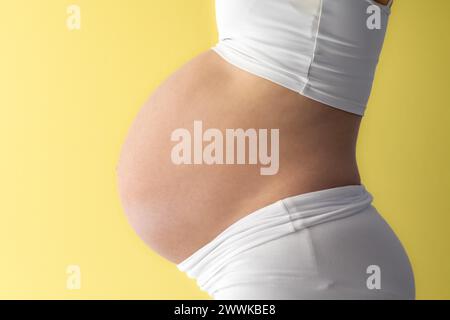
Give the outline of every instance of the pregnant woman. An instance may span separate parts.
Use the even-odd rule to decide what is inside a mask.
[[[374,74],[383,43],[393,0],[216,0],[216,12],[220,40],[216,46],[194,58],[165,81],[152,95],[134,121],[123,148],[118,170],[120,195],[129,221],[138,234],[153,250],[174,263],[215,299],[415,299],[414,277],[408,258],[399,240],[372,204],[372,197],[361,182],[355,154],[358,131],[371,90]],[[259,139],[258,152],[280,161],[264,174],[259,166],[249,160],[256,151],[251,144],[255,137]],[[213,161],[197,158],[213,147]],[[246,161],[235,160],[243,147],[246,152]],[[240,132],[244,132],[244,144],[239,134],[229,136],[227,132]],[[237,143],[229,145],[230,136]],[[222,162],[220,154],[228,156]]]

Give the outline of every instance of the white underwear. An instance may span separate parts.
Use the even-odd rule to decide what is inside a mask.
[[[360,115],[364,114],[372,86],[374,75],[384,40],[392,0],[386,5],[382,5],[372,0],[216,0],[216,15],[220,42],[212,49],[230,63],[242,69],[335,108]]]
[[[214,299],[262,300],[271,299],[415,299],[414,277],[410,263],[403,247],[392,230],[372,205],[372,197],[362,185],[351,185],[308,193],[284,199],[256,211],[240,219],[229,226],[212,240],[177,265],[178,269],[194,279],[202,290],[206,291]]]

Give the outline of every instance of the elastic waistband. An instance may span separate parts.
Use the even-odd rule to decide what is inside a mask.
[[[283,199],[249,214],[230,225],[210,242],[199,249],[186,259],[177,265],[178,270],[186,273],[190,278],[195,278],[201,290],[209,291],[214,282],[214,278],[220,274],[219,270],[224,267],[231,258],[239,253],[261,244],[281,237],[298,230],[325,222],[342,218],[361,212],[370,206],[373,198],[363,185],[350,185],[307,193]]]
[[[368,192],[363,185],[349,185],[307,193],[292,197],[287,198],[280,200],[289,214],[295,230],[332,220],[345,217],[357,213],[366,208],[372,203],[373,199],[372,195]]]

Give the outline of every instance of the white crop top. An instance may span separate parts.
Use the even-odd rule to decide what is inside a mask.
[[[310,98],[342,110],[360,115],[364,113],[371,90],[375,71],[384,41],[392,0],[386,5],[382,5],[372,0],[216,0],[216,15],[219,34],[219,42],[213,49],[228,62],[246,71],[274,82]]]

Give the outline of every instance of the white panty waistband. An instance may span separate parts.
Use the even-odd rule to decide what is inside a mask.
[[[190,278],[196,278],[199,286],[202,290],[208,291],[209,287],[214,281],[215,275],[230,261],[233,256],[269,241],[282,237],[288,234],[311,226],[346,217],[356,214],[368,208],[372,202],[372,195],[368,193],[363,185],[350,185],[307,193],[283,199],[249,214],[230,225],[210,242],[199,249],[186,259],[177,265],[178,270],[186,273]]]

